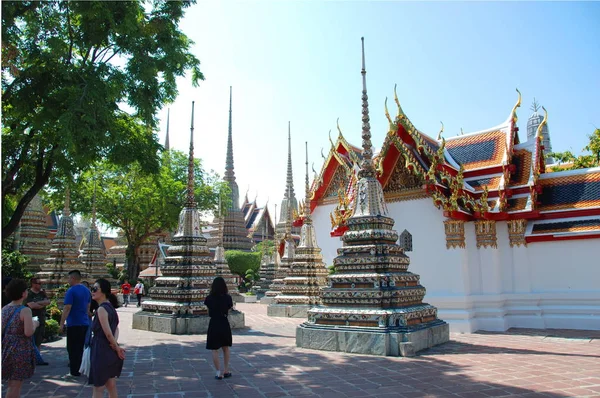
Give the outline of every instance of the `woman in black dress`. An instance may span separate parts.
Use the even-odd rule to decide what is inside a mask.
[[[110,398],[117,397],[117,393],[116,378],[120,376],[125,356],[125,351],[117,344],[119,319],[116,310],[118,303],[116,296],[111,293],[111,287],[109,282],[104,279],[98,279],[91,289],[93,300],[97,302],[99,306],[96,312],[92,325],[92,331],[93,335],[91,345],[89,383],[93,385],[93,398],[99,398],[103,397],[104,389],[107,388]]]
[[[216,277],[212,284],[210,293],[206,298],[204,302],[208,309],[210,318],[209,326],[207,334],[207,341],[206,348],[212,351],[213,362],[216,370],[216,379],[228,378],[232,375],[229,370],[230,348],[232,344],[232,335],[230,325],[227,317],[229,311],[233,306],[233,302],[231,297],[228,293],[226,283],[222,277]],[[219,352],[220,347],[223,351],[224,361],[224,368],[222,372],[220,371]]]

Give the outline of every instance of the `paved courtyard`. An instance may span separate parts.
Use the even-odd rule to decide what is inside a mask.
[[[204,348],[206,336],[180,336],[131,330],[132,314],[138,310],[133,307],[119,309],[121,334],[120,343],[125,347],[127,354],[122,376],[118,381],[120,397],[144,398],[188,397],[306,397],[310,396],[329,397],[542,397],[600,397],[600,332],[554,330],[542,331],[518,329],[505,333],[452,334],[450,343],[424,352],[413,358],[380,357],[306,350],[295,347],[295,327],[304,320],[274,318],[266,316],[266,304],[238,304],[237,308],[245,313],[247,329],[234,331],[231,363],[232,379],[215,380],[210,353]],[[74,381],[60,379],[68,372],[65,338],[43,346],[42,353],[51,366],[37,367],[35,376],[24,384],[23,397],[91,397],[92,392],[84,377]]]

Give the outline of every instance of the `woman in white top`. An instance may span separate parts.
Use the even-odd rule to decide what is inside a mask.
[[[134,294],[136,294],[137,298],[137,307],[140,307],[141,305],[141,301],[142,297],[144,294],[144,285],[140,279],[138,279],[138,281],[134,288]]]

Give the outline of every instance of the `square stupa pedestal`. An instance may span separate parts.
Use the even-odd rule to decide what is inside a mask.
[[[164,314],[154,313],[139,311],[133,315],[132,328],[135,329],[162,333],[175,334],[207,334],[210,316],[184,316],[176,317]],[[231,329],[236,329],[245,328],[245,318],[242,312],[234,310],[229,313],[228,318]]]
[[[267,316],[278,317],[301,318],[307,318],[308,310],[312,307],[308,305],[299,305],[277,304],[273,303],[268,306],[267,311]]]
[[[296,330],[296,347],[320,350],[373,355],[384,356],[415,356],[418,352],[449,341],[449,324],[442,322],[435,325],[408,332],[359,330],[355,329],[344,330],[340,328],[324,327],[303,324],[298,326]]]

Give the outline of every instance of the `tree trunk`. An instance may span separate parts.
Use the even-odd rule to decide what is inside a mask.
[[[127,275],[130,281],[134,281],[137,280],[138,275],[140,271],[139,262],[139,257],[138,246],[133,244],[128,244],[126,251],[127,263]]]

